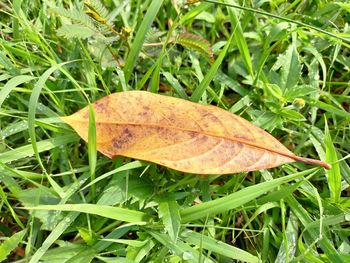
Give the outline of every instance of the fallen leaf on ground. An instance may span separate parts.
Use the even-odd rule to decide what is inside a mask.
[[[330,165],[321,161],[297,156],[290,151],[281,143],[268,133],[240,117],[217,107],[202,105],[184,100],[143,91],[130,91],[111,94],[93,103],[95,116],[97,149],[103,154],[111,158],[122,156],[153,162],[180,171],[198,174],[226,174],[251,171],[275,167],[287,163],[298,161],[330,169]],[[78,134],[86,141],[88,140],[89,108],[86,107],[72,115],[61,118],[73,127]]]

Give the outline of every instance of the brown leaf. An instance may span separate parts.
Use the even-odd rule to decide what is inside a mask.
[[[271,135],[242,118],[217,107],[202,105],[176,98],[158,95],[143,91],[131,91],[111,94],[93,103],[95,113],[97,149],[106,156],[113,158],[119,155],[153,162],[180,171],[199,174],[226,174],[270,168],[283,164],[298,161],[310,164],[322,166],[329,169],[330,165],[320,161],[296,156]],[[88,141],[89,109],[87,107],[70,116],[61,118],[66,122],[71,125],[84,140]]]

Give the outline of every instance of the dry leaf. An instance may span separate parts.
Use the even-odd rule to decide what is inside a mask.
[[[97,149],[106,156],[113,158],[119,155],[152,162],[185,172],[200,174],[224,174],[265,169],[296,161],[322,166],[329,169],[330,165],[321,161],[296,156],[271,135],[242,118],[217,107],[202,105],[176,98],[158,95],[143,91],[131,91],[111,94],[93,103],[95,113]],[[89,109],[87,107],[70,116],[61,118],[66,122],[71,125],[84,140],[88,141]]]

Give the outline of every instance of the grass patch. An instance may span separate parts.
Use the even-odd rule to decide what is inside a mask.
[[[259,1],[158,1],[154,0],[106,1],[31,1],[15,0],[0,3],[0,234],[0,260],[30,262],[228,262],[236,261],[265,262],[349,262],[350,178],[350,87],[349,83],[350,5],[345,1]],[[237,174],[208,176],[185,174],[149,163],[121,157],[111,160],[96,152],[96,134],[93,113],[89,121],[89,143],[84,142],[58,117],[67,116],[112,92],[140,89],[217,106],[241,116],[268,131],[296,154],[330,162],[333,168],[328,171],[299,163],[295,163],[268,170]]]

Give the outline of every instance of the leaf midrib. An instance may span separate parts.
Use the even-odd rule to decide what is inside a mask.
[[[254,147],[272,152],[292,159],[297,161],[298,156],[297,156],[290,152],[290,154],[280,152],[263,146],[259,144],[242,139],[234,137],[230,138],[231,137],[224,137],[213,134],[211,134],[207,132],[201,132],[197,130],[194,130],[186,129],[176,126],[164,126],[155,124],[145,123],[120,122],[119,122],[97,121],[96,123],[115,125],[124,125],[141,126],[145,126],[158,128],[173,129],[180,131],[187,132],[192,132],[200,134],[211,137],[214,137],[244,144]],[[87,121],[83,120],[74,119],[75,122],[81,122],[88,123]],[[67,117],[60,117],[64,120],[65,118],[69,120],[70,116],[65,116]]]

